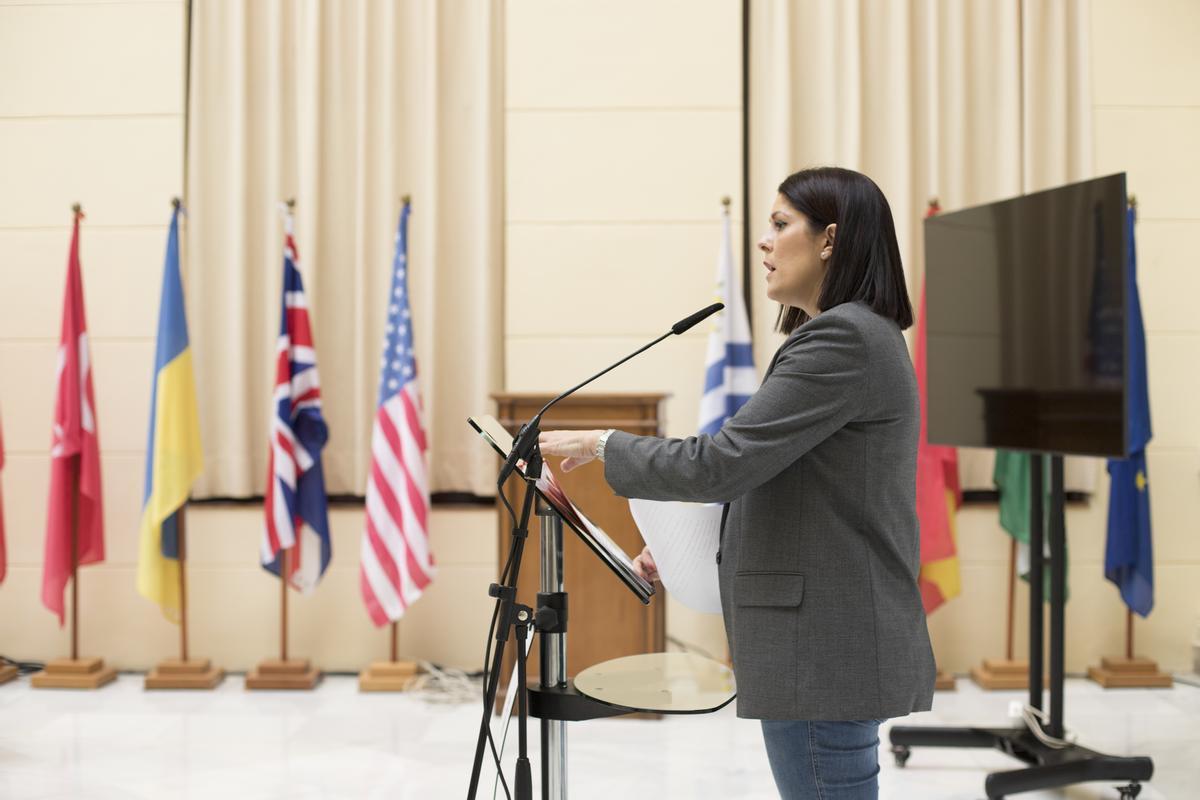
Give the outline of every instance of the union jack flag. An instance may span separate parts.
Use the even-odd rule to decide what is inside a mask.
[[[429,494],[425,458],[427,443],[420,417],[421,408],[407,288],[407,233],[410,205],[405,202],[398,227],[382,359],[378,405],[372,435],[372,463],[366,491],[365,529],[361,547],[360,589],[370,617],[377,626],[399,619],[429,583],[435,571],[428,535]]]
[[[315,345],[292,232],[292,217],[286,217],[280,336],[277,342],[276,377],[270,431],[268,477],[265,498],[266,522],[260,556],[263,567],[280,576],[284,550],[290,550],[288,583],[305,593],[312,590],[332,560],[326,494],[320,453],[329,436],[322,414]]]

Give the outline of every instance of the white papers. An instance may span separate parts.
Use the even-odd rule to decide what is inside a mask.
[[[690,608],[707,613],[721,613],[716,561],[722,506],[677,502],[665,502],[631,498],[629,503],[632,514],[653,557],[665,587],[676,598]]]

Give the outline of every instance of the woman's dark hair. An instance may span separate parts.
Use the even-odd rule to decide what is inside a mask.
[[[806,216],[815,232],[823,231],[828,225],[836,223],[835,243],[818,300],[818,309],[824,311],[846,302],[862,301],[880,315],[895,321],[903,331],[913,324],[913,314],[907,290],[890,206],[880,188],[868,177],[852,170],[830,167],[804,169],[787,177],[777,189],[795,210]],[[787,335],[809,320],[808,314],[800,308],[783,305],[778,314],[777,329]]]

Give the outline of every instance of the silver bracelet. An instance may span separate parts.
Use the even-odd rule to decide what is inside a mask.
[[[608,429],[602,433],[598,439],[596,449],[595,455],[602,463],[605,458],[605,450],[608,438],[611,434],[615,432],[615,429]]]

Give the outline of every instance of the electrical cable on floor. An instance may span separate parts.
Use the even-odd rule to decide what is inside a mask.
[[[21,661],[0,655],[0,664],[2,664],[16,667],[21,675],[38,672],[44,670],[45,666],[44,662],[34,661]]]
[[[1022,708],[1022,718],[1033,735],[1046,746],[1055,749],[1061,749],[1075,745],[1076,736],[1072,735],[1066,739],[1053,738],[1043,730],[1042,725],[1048,722],[1048,717],[1046,713],[1027,704]]]
[[[480,678],[473,677],[470,673],[460,669],[439,666],[427,661],[418,661],[422,671],[412,678],[406,686],[406,691],[419,694],[422,700],[432,703],[445,704],[454,704],[473,703],[478,701]]]

